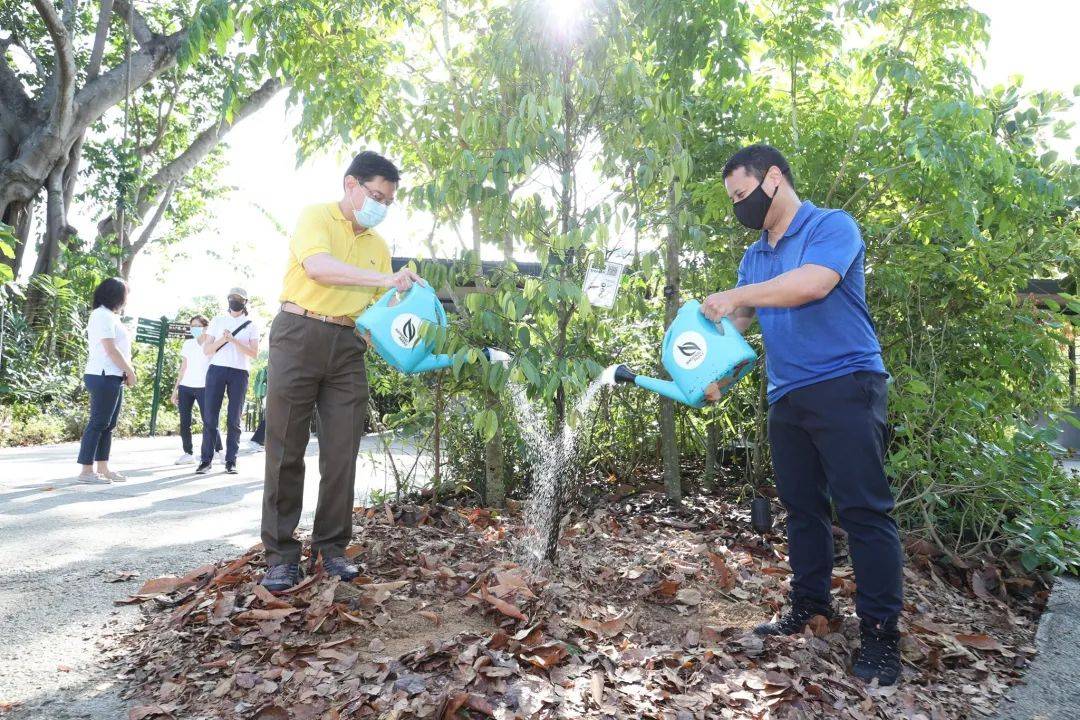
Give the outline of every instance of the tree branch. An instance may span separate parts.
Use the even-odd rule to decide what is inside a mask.
[[[176,77],[173,84],[173,91],[169,97],[168,104],[163,117],[162,112],[161,103],[158,107],[157,128],[153,140],[147,145],[141,146],[136,149],[137,154],[141,157],[145,157],[157,151],[160,147],[164,139],[179,91],[179,79]]]
[[[147,243],[150,239],[153,232],[163,216],[171,200],[173,194],[177,185],[177,181],[173,181],[166,187],[164,195],[155,212],[140,234],[138,240],[131,245],[132,255],[138,253]]]
[[[29,97],[21,81],[15,73],[7,63],[4,51],[0,47],[0,124],[9,135],[17,141],[21,139],[37,114]]]
[[[64,131],[71,120],[75,93],[75,72],[74,55],[70,37],[53,4],[48,0],[33,0],[33,4],[44,22],[51,38],[56,52],[56,65],[55,76],[58,82],[55,103],[51,111],[51,119],[58,131]]]
[[[96,121],[105,111],[114,106],[124,97],[127,88],[126,77],[128,62],[131,68],[131,88],[139,88],[175,64],[179,49],[186,40],[188,30],[184,29],[168,36],[159,36],[136,53],[132,54],[128,60],[87,82],[77,93],[76,100],[78,108],[76,125],[81,129]],[[120,3],[114,4],[114,11],[118,11]]]
[[[47,77],[49,73],[40,59],[28,46],[21,38],[18,34],[13,32],[9,41],[19,47],[33,64],[37,73],[43,80]]]
[[[151,44],[159,35],[151,30],[144,16],[139,13],[127,0],[114,0],[114,6],[119,16],[127,25],[130,17],[130,22],[129,26],[135,39],[141,47],[145,47]]]
[[[234,125],[263,107],[282,87],[282,83],[276,77],[266,81],[243,102],[234,112],[232,122],[226,122],[220,119],[200,133],[186,150],[158,170],[138,191],[131,215],[135,218],[141,218],[149,211],[156,189],[177,182],[185,176],[219,144],[222,139]],[[114,213],[103,219],[98,225],[99,238],[116,233],[117,220]]]
[[[113,0],[101,0],[95,35],[91,53],[87,68],[87,79],[93,79],[99,75],[105,42],[108,36],[113,7]]]

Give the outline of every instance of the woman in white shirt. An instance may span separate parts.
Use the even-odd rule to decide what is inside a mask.
[[[206,379],[204,405],[206,413],[203,417],[203,436],[200,462],[196,474],[205,474],[211,470],[214,447],[214,439],[217,433],[221,406],[227,393],[228,397],[225,472],[235,474],[241,427],[241,419],[247,390],[250,361],[257,355],[260,336],[259,325],[247,314],[248,295],[244,289],[235,286],[228,293],[229,312],[214,317],[206,333],[208,337],[203,350],[210,359]]]
[[[100,283],[94,292],[91,312],[87,324],[88,356],[84,377],[85,384],[90,396],[90,416],[81,440],[78,461],[83,467],[77,481],[92,484],[106,484],[125,481],[125,477],[109,468],[112,433],[116,426],[121,408],[124,386],[133,387],[137,376],[131,362],[131,344],[128,332],[121,322],[121,314],[126,302],[128,287],[121,278],[109,278]]]
[[[197,403],[200,415],[205,423],[206,412],[204,401],[204,392],[206,375],[209,364],[209,358],[204,351],[204,344],[210,338],[204,333],[209,323],[203,315],[195,315],[190,320],[190,332],[192,337],[184,341],[181,350],[181,363],[172,395],[172,402],[178,409],[180,417],[180,432],[184,454],[176,461],[177,465],[194,462],[191,428],[193,406]],[[216,433],[215,448],[219,453],[222,449],[220,433]]]

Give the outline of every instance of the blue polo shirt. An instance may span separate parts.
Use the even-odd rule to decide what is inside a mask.
[[[808,263],[823,266],[838,272],[842,278],[826,297],[797,307],[785,308],[758,307],[756,311],[762,330],[766,353],[767,395],[770,405],[792,390],[862,370],[885,374],[880,347],[865,298],[864,244],[854,219],[844,211],[819,208],[804,200],[784,235],[774,248],[769,245],[767,231],[746,250],[738,271],[738,286],[766,281]]]

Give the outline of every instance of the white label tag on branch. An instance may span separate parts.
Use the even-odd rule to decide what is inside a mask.
[[[583,289],[592,306],[597,307],[611,308],[615,301],[624,267],[621,263],[608,261],[600,268],[596,268],[590,265],[586,273]]]

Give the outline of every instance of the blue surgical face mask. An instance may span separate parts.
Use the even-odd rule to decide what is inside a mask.
[[[204,329],[205,328],[198,326],[190,328],[190,332],[193,338],[197,339],[203,335]]]
[[[357,224],[366,228],[372,228],[379,224],[385,217],[389,208],[385,205],[376,201],[369,196],[365,198],[363,206],[358,210],[354,208],[354,217]]]

